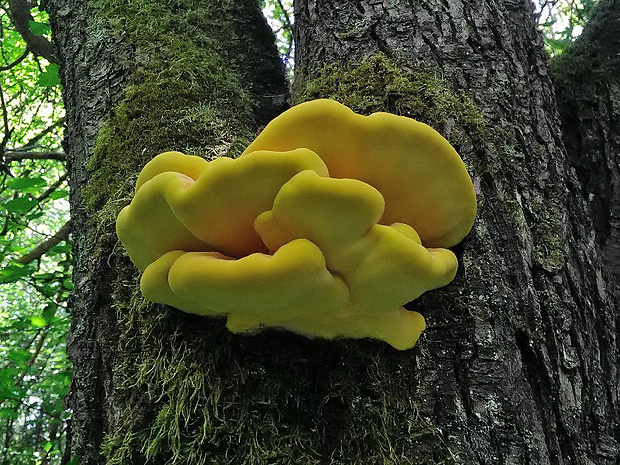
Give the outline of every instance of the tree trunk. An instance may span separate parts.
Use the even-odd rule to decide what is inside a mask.
[[[553,90],[529,2],[509,1],[452,1],[398,2],[364,1],[352,3],[301,1],[296,5],[298,65],[314,95],[318,65],[336,62],[354,62],[379,51],[410,65],[430,65],[452,88],[466,92],[485,117],[486,134],[462,141],[451,138],[453,120],[438,122],[417,109],[410,110],[400,96],[386,96],[387,107],[425,120],[450,137],[470,167],[480,188],[477,225],[463,245],[461,282],[455,286],[418,300],[412,308],[424,309],[430,326],[422,341],[418,375],[421,412],[446,434],[446,440],[460,462],[479,463],[615,463],[618,459],[618,314],[607,295],[589,221],[584,210],[580,188],[565,153]]]
[[[593,13],[585,33],[558,59],[553,62],[552,70],[558,93],[559,108],[565,129],[564,135],[568,153],[583,187],[583,193],[588,205],[610,285],[617,303],[620,299],[620,58],[620,2],[606,0]]]
[[[81,465],[105,463],[145,463],[143,445],[149,426],[166,402],[150,407],[155,391],[136,387],[138,366],[154,365],[137,354],[150,353],[147,358],[156,358],[163,340],[170,351],[160,362],[180,349],[169,338],[174,334],[203,339],[221,325],[188,319],[176,311],[154,307],[138,316],[137,273],[115,238],[114,222],[120,208],[130,198],[138,171],[156,153],[175,149],[210,157],[238,153],[252,138],[259,125],[284,109],[287,90],[272,34],[253,0],[229,2],[173,1],[118,2],[103,0],[60,0],[47,2],[59,57],[67,117],[65,143],[70,167],[75,289],[68,353],[73,365],[73,380],[68,406],[73,410],[71,456],[81,456]],[[145,341],[135,337],[149,326],[165,322],[170,334],[165,335],[160,328]],[[199,336],[173,328],[199,326]],[[191,350],[207,350],[200,343]],[[101,447],[107,437],[105,457]],[[165,445],[163,454],[169,454],[171,447]],[[153,382],[156,391],[164,387]]]
[[[146,303],[137,292],[138,275],[114,236],[115,215],[129,201],[138,170],[158,152],[173,149],[210,156],[238,154],[262,122],[280,110],[285,81],[270,34],[253,1],[152,0],[141,2],[102,0],[47,0],[61,66],[68,125],[66,148],[70,161],[76,289],[68,351],[75,368],[69,403],[74,412],[71,450],[86,464],[192,463],[237,464],[511,463],[518,464],[614,464],[620,456],[617,311],[610,301],[582,189],[565,150],[553,88],[529,3],[515,0],[340,1],[296,1],[297,100],[324,96],[339,99],[361,112],[387,110],[429,122],[451,141],[467,163],[478,191],[479,213],[473,232],[456,250],[461,264],[456,281],[407,305],[425,315],[428,327],[415,350],[399,352],[372,340],[322,341],[271,330],[252,338],[230,335],[220,321],[184,314],[174,309]]]

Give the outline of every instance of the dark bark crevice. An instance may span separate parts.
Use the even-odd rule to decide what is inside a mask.
[[[587,317],[591,323],[589,335],[594,335],[602,342],[594,354],[595,360],[609,379],[617,379],[620,355],[617,329],[620,325],[620,289],[618,285],[620,274],[620,236],[617,219],[620,212],[620,171],[617,166],[620,155],[618,95],[620,63],[618,57],[620,38],[620,3],[614,0],[603,0],[593,11],[583,35],[559,58],[551,63],[564,130],[564,137],[569,156],[582,187],[581,193],[588,206],[596,237],[596,246],[600,250],[604,265],[604,273],[591,276],[594,285],[601,287],[607,285],[614,296],[607,309],[592,308]],[[620,432],[617,427],[611,427],[604,418],[610,414],[618,418],[620,391],[618,384],[603,386],[589,393],[595,400],[589,404],[587,419],[590,426],[590,438],[596,449],[604,452],[603,457],[615,457],[620,439]],[[588,366],[593,362],[580,354],[580,366]],[[599,384],[600,380],[591,378],[590,382]],[[601,431],[609,431],[608,435],[600,435]]]

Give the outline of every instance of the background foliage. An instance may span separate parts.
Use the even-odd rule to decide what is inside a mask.
[[[65,342],[70,322],[69,295],[72,290],[67,176],[61,144],[64,121],[58,70],[53,55],[38,47],[51,39],[46,14],[33,2],[26,0],[0,0],[0,338],[0,465],[78,463],[65,453],[65,442],[70,430],[70,413],[62,404],[70,382],[70,365],[66,357]],[[550,56],[560,54],[580,32],[585,19],[596,0],[539,0],[534,7]],[[258,0],[269,23],[276,34],[278,48],[291,78],[294,64],[293,21],[292,0]],[[25,5],[30,10],[25,31],[18,26],[15,10]]]
[[[544,36],[545,46],[548,53],[552,56],[560,54],[581,32],[587,16],[597,0],[538,0],[536,6],[536,18]]]
[[[0,464],[59,463],[64,443],[66,424],[69,413],[64,410],[62,400],[68,389],[70,378],[69,366],[64,349],[69,323],[67,300],[71,286],[70,244],[66,241],[56,240],[53,236],[68,220],[67,188],[64,156],[60,150],[63,116],[57,65],[34,53],[17,30],[9,14],[9,1],[1,1],[0,6],[0,74],[1,131],[0,148],[0,356]],[[45,13],[34,8],[27,27],[32,35],[49,40],[50,30]]]

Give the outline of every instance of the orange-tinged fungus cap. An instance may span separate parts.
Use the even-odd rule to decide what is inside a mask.
[[[358,115],[344,105],[332,100],[313,100],[293,107],[270,122],[257,138],[246,148],[243,157],[257,150],[285,151],[299,147],[306,147],[318,154],[328,167],[331,177],[357,179],[375,187],[385,198],[385,210],[380,224],[407,223],[416,230],[426,247],[450,247],[461,241],[473,226],[476,210],[476,198],[472,182],[460,157],[454,149],[438,132],[426,125],[409,118],[381,112],[366,116]]]
[[[313,242],[324,252],[328,268],[343,277],[349,287],[350,303],[359,309],[385,311],[398,307],[416,298],[425,291],[446,285],[455,277],[457,261],[453,253],[446,249],[427,249],[420,244],[416,232],[408,225],[398,224],[393,227],[376,224],[382,213],[382,198],[377,190],[361,181],[350,179],[322,178],[310,171],[303,171],[284,184],[275,199],[273,209],[263,213],[256,219],[255,226],[264,241],[272,251],[295,239],[304,238]]]
[[[316,314],[333,313],[344,307],[348,299],[348,289],[340,277],[333,275],[327,270],[323,254],[317,246],[305,239],[298,239],[285,244],[272,255],[255,253],[239,259],[234,259],[215,253],[187,253],[177,259],[169,270],[168,279],[172,291],[177,295],[197,303],[203,302],[223,315],[234,313],[274,315],[280,319],[285,320],[304,312]]]
[[[281,186],[296,173],[310,169],[325,177],[329,173],[320,158],[308,149],[300,148],[283,154],[261,151],[242,159],[219,158],[209,162],[194,156],[185,155],[178,152],[166,152],[156,157],[147,164],[138,178],[136,191],[133,201],[121,211],[117,219],[117,234],[125,246],[133,262],[142,270],[161,255],[172,250],[199,251],[217,251],[237,257],[266,249],[253,226],[256,216],[271,207],[274,198]]]

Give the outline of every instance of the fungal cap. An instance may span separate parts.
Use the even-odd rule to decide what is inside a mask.
[[[386,113],[375,113],[369,116],[358,115],[348,108],[332,100],[313,100],[293,107],[272,120],[245,151],[242,157],[263,149],[283,151],[298,147],[306,147],[318,154],[324,161],[332,177],[358,179],[376,188],[385,198],[385,210],[380,224],[407,223],[416,230],[426,247],[450,247],[461,241],[473,226],[476,210],[476,197],[472,183],[463,162],[452,146],[435,129],[409,118]]]
[[[226,317],[229,330],[246,334],[267,327],[283,328],[312,337],[371,337],[383,340],[400,350],[413,347],[425,325],[423,316],[402,307],[425,291],[446,285],[456,276],[457,258],[446,248],[459,242],[471,230],[476,210],[475,190],[463,162],[448,142],[430,127],[410,119],[385,113],[362,116],[331,100],[319,100],[298,105],[272,121],[239,159],[221,158],[210,161],[176,152],[165,152],[148,163],[138,177],[134,200],[118,214],[117,232],[131,259],[143,272],[140,288],[147,299],[201,315]]]
[[[268,317],[237,313],[230,314],[227,321],[227,328],[233,333],[253,333],[264,327],[277,327],[310,337],[317,337],[332,339],[343,337],[358,338],[364,338],[369,337],[384,341],[399,350],[406,350],[414,347],[425,327],[425,321],[422,315],[416,312],[398,308],[385,313],[379,318],[371,313],[362,314],[353,310],[350,317],[318,319],[302,315],[297,318],[286,321],[274,316]]]
[[[425,326],[421,315],[405,310],[401,306],[426,290],[447,284],[454,276],[457,261],[451,252],[443,249],[427,250],[413,228],[406,224],[382,225],[376,224],[383,212],[383,198],[375,188],[355,179],[337,179],[321,176],[315,171],[307,169],[294,175],[280,187],[271,203],[273,208],[259,215],[255,222],[259,237],[272,249],[270,254],[257,252],[237,258],[209,249],[210,245],[195,246],[198,251],[176,250],[167,251],[163,240],[150,242],[151,250],[141,281],[142,294],[149,300],[174,306],[189,313],[227,317],[229,329],[234,332],[252,332],[265,327],[279,327],[312,337],[372,337],[383,340],[400,349],[412,348]],[[174,219],[179,196],[195,186],[207,172],[208,168],[195,181],[183,173],[167,172],[156,174],[141,185],[129,211],[119,217],[120,231],[133,222],[156,218],[162,229],[168,220]],[[134,235],[128,246],[135,250],[140,235]],[[181,228],[185,225],[177,220],[174,227]],[[244,163],[261,155],[257,152]],[[166,232],[172,237],[176,231],[170,229]],[[182,234],[174,239],[180,244]],[[230,166],[238,160],[226,161]]]
[[[175,294],[198,304],[202,302],[224,314],[233,313],[253,313],[263,315],[275,314],[282,318],[289,318],[308,311],[314,315],[335,312],[346,304],[348,297],[348,290],[341,278],[333,275],[327,270],[323,254],[316,245],[306,239],[298,239],[285,244],[272,255],[256,253],[237,259],[216,253],[188,253],[181,256],[170,267],[168,277],[170,287]]]
[[[162,255],[172,250],[199,251],[219,251],[231,256],[240,257],[266,249],[253,225],[256,216],[271,207],[274,198],[281,186],[297,173],[304,170],[312,170],[322,176],[328,176],[327,169],[321,159],[309,149],[300,148],[284,153],[259,151],[241,159],[219,158],[210,162],[178,152],[166,152],[157,156],[146,165],[138,178],[134,200],[119,213],[116,224],[117,235],[127,250],[131,259],[141,271]]]
[[[349,288],[350,303],[365,311],[374,310],[382,312],[399,307],[416,298],[425,291],[446,285],[455,277],[457,261],[453,253],[446,249],[428,249],[421,245],[416,231],[410,226],[402,223],[389,226],[376,224],[383,211],[383,203],[381,195],[376,189],[358,180],[346,179],[322,178],[312,171],[302,171],[281,187],[273,203],[273,209],[258,216],[255,222],[256,229],[270,250],[276,250],[293,240],[304,238],[317,245],[325,255],[328,269],[344,278]]]

